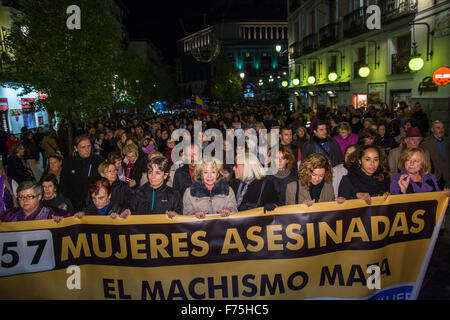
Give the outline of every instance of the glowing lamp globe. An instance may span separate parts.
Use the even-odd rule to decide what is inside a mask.
[[[358,73],[360,77],[364,78],[368,76],[369,76],[370,72],[370,68],[368,66],[364,66],[359,69]]]
[[[315,83],[316,80],[314,76],[309,76],[307,80],[308,83],[311,84]]]
[[[332,82],[337,80],[338,76],[336,73],[337,72],[332,72],[328,74],[328,80]]]
[[[288,82],[285,80],[281,82],[282,87],[287,87],[288,86]]]
[[[411,58],[408,64],[409,69],[412,71],[417,71],[423,68],[424,64],[424,63],[423,59],[419,56],[417,56]]]
[[[296,78],[292,80],[293,85],[295,85],[295,86],[299,85],[300,82],[298,78]]]

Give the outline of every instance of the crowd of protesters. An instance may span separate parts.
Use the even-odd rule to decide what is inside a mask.
[[[62,123],[57,131],[38,128],[36,132],[24,129],[19,138],[0,129],[0,150],[3,166],[0,170],[0,222],[51,219],[59,221],[64,217],[73,215],[80,219],[85,215],[107,215],[113,218],[145,214],[165,214],[170,218],[182,214],[203,218],[207,215],[227,216],[236,212],[261,207],[266,211],[274,210],[278,206],[296,204],[311,206],[318,202],[335,201],[340,204],[349,199],[362,199],[370,205],[372,197],[421,192],[445,191],[450,197],[450,143],[442,121],[428,118],[418,103],[411,107],[402,103],[392,111],[383,103],[379,109],[369,105],[368,110],[349,108],[344,112],[329,109],[290,111],[282,105],[241,105],[230,108],[223,106],[212,106],[208,115],[185,110],[161,115],[149,113],[139,115],[124,113],[74,129],[73,149],[69,150],[67,126]],[[206,140],[208,129],[218,129],[224,133],[228,128],[240,133],[253,128],[258,136],[265,128],[273,140],[274,129],[278,129],[278,144],[277,167],[270,175],[266,169],[271,150],[264,154],[250,152],[247,148],[238,152],[239,147],[224,140],[222,156],[201,157],[203,147],[209,144]],[[204,141],[200,145],[192,144],[181,157],[184,161],[172,156],[177,141],[172,140],[172,133],[177,129],[186,129],[193,137],[195,121],[201,121]]]

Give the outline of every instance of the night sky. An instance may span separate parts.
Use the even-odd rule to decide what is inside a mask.
[[[222,19],[243,19],[256,20],[260,19],[287,20],[286,0],[172,0],[147,1],[138,0],[122,0],[129,11],[127,18],[127,24],[130,40],[138,40],[146,39],[150,40],[164,58],[166,63],[173,64],[176,56],[176,41],[181,38],[202,28],[213,24]]]

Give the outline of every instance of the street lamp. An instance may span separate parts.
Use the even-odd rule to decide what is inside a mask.
[[[288,85],[288,81],[285,80],[281,82],[281,86],[283,87],[287,87]]]
[[[243,72],[240,73],[240,78],[243,79],[244,79],[245,75],[245,73]]]
[[[358,71],[358,75],[363,78],[368,77],[370,73],[370,69],[367,65],[363,65],[365,66],[360,67]]]
[[[298,84],[299,86],[300,80],[298,78],[294,78],[292,81],[293,85],[297,86]]]
[[[331,83],[332,82],[336,81],[338,77],[337,73],[333,71],[334,72],[330,72],[328,75],[328,79]]]
[[[427,62],[433,54],[433,51],[430,51],[430,35],[432,36],[434,35],[434,31],[430,31],[430,27],[428,23],[420,22],[410,22],[409,25],[414,27],[413,28],[413,40],[412,49],[413,51],[412,56],[408,64],[409,69],[412,71],[417,71],[423,68],[424,64],[424,62],[419,53],[417,53],[417,45],[415,39],[415,30],[414,25],[426,25],[427,29]]]
[[[315,76],[311,75],[307,78],[307,82],[310,84],[314,84],[316,81],[316,80]]]
[[[275,48],[278,53],[281,51],[281,45],[276,45]]]

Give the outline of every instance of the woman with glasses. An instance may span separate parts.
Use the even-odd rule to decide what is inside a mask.
[[[20,184],[17,189],[17,198],[20,206],[0,213],[0,221],[5,222],[27,221],[48,219],[52,219],[56,222],[60,221],[65,217],[71,216],[69,212],[58,208],[45,206],[42,202],[43,192],[42,186],[31,181],[25,181]]]
[[[128,184],[118,179],[117,170],[115,164],[107,161],[100,163],[98,170],[101,177],[107,179],[111,186],[112,190],[112,198],[117,200],[117,201],[123,209],[128,209],[130,201],[132,194],[132,192]]]

